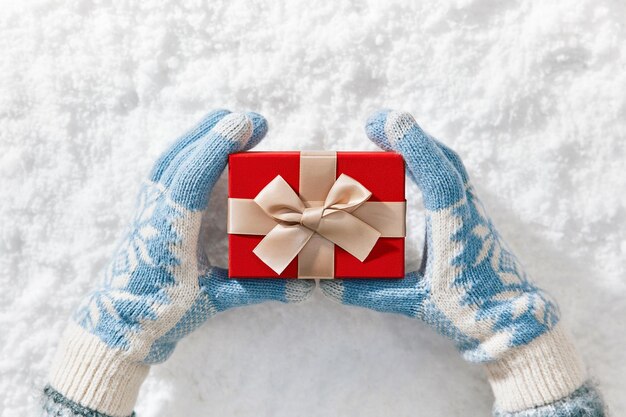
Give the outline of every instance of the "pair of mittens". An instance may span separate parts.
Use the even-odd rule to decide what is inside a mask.
[[[226,165],[229,153],[250,149],[262,139],[268,129],[264,118],[254,113],[232,113],[220,109],[208,115],[198,126],[178,140],[157,162],[147,182],[141,188],[136,212],[128,233],[114,255],[100,286],[88,296],[71,320],[61,340],[51,374],[50,384],[45,390],[44,415],[108,416],[121,417],[131,415],[139,389],[151,365],[168,359],[179,340],[221,310],[267,301],[296,302],[306,299],[316,284],[307,280],[231,280],[224,269],[211,267],[198,249],[200,222],[212,189]],[[498,416],[604,416],[604,408],[596,390],[588,383],[581,361],[559,321],[559,310],[553,301],[530,281],[520,264],[502,240],[477,197],[459,155],[424,133],[408,113],[382,110],[371,117],[366,126],[368,137],[383,149],[397,151],[405,158],[408,174],[422,190],[426,211],[426,246],[420,271],[409,272],[403,280],[329,280],[320,284],[325,295],[342,303],[419,318],[454,341],[467,360],[485,363],[496,401],[494,414]]]

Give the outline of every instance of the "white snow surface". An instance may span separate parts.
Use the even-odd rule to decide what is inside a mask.
[[[420,1],[256,1],[230,0],[204,1],[51,0],[2,2],[0,16],[0,412],[5,417],[36,414],[41,392],[59,338],[70,313],[95,284],[133,210],[134,196],[156,157],[210,109],[258,110],[268,118],[271,130],[258,150],[375,150],[362,130],[369,113],[383,107],[410,110],[425,129],[458,151],[494,221],[536,281],[559,301],[563,319],[615,416],[625,415],[626,273],[626,2],[607,0],[501,2],[496,0]],[[336,305],[318,293],[301,305],[267,304],[221,313],[181,343],[168,362],[152,368],[136,406],[140,416],[488,416],[493,399],[481,367],[463,362],[451,343],[413,319]],[[214,263],[227,265],[225,221],[226,178],[222,177],[214,193],[206,220],[211,222],[204,244]],[[421,197],[413,184],[407,187],[409,206],[408,268],[418,266],[423,238]]]

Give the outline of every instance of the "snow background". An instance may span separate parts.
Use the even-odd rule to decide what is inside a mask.
[[[271,131],[258,150],[316,149],[373,150],[361,128],[368,114],[383,106],[411,111],[424,128],[460,152],[494,221],[536,281],[559,300],[565,321],[615,415],[626,414],[625,382],[626,254],[626,44],[625,39],[626,3],[608,0],[499,2],[495,0],[421,1],[335,1],[323,6],[307,0],[252,2],[243,0],[134,2],[121,0],[2,1],[0,18],[0,415],[23,416],[36,413],[40,390],[67,317],[97,279],[132,212],[135,193],[155,158],[178,136],[212,108],[251,109],[267,116]],[[267,304],[221,314],[180,344],[168,363],[153,368],[136,407],[141,416],[381,416],[488,416],[493,398],[480,367],[464,363],[449,342],[413,320],[336,305],[316,293],[310,302],[294,306]],[[206,247],[217,264],[226,265],[225,214],[226,180],[222,177],[212,200]],[[417,266],[422,239],[421,199],[414,185],[408,188],[410,208],[409,266]]]

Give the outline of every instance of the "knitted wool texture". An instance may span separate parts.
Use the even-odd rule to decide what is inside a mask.
[[[500,412],[497,408],[494,411],[494,417],[604,417],[608,415],[601,398],[596,390],[591,383],[587,383],[566,397],[553,403],[515,413]]]
[[[585,384],[580,388],[570,395],[551,404],[514,413],[504,413],[494,410],[494,417],[603,417],[607,414],[603,407],[602,402],[596,390],[589,384]],[[71,417],[110,417],[96,411],[87,409],[69,400],[54,390],[48,387],[44,390],[43,409],[42,417],[56,417],[60,416]],[[134,413],[131,417],[135,417]]]
[[[58,409],[65,407],[69,415],[121,417],[131,415],[140,386],[148,372],[150,364],[160,363],[170,356],[177,342],[214,314],[231,308],[269,300],[295,302],[306,298],[315,284],[300,280],[229,280],[225,269],[211,267],[198,243],[202,212],[206,208],[211,190],[226,165],[229,153],[250,148],[260,141],[267,129],[265,120],[257,114],[236,114],[221,110],[210,114],[194,129],[182,137],[157,161],[148,181],[141,188],[135,217],[104,275],[103,283],[88,296],[73,316],[61,340],[51,372],[44,415],[56,415]]]
[[[368,120],[366,128],[369,138],[383,149],[401,152],[406,162],[408,175],[421,189],[426,210],[426,245],[420,270],[407,274],[403,280],[336,280],[320,282],[325,294],[339,302],[421,319],[455,342],[467,360],[485,363],[496,400],[496,415],[514,415],[559,401],[570,396],[585,383],[586,378],[583,366],[568,336],[559,324],[559,312],[555,303],[529,280],[520,263],[507,247],[487,215],[470,182],[469,177],[458,155],[450,149],[428,136],[408,113],[381,110]]]
[[[94,410],[89,409],[68,399],[57,391],[48,386],[44,389],[42,405],[42,417],[57,417],[61,416],[66,417],[111,417],[107,415]],[[136,413],[132,413],[130,417],[135,417]]]

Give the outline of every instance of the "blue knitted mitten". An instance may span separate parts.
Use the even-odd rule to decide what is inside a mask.
[[[251,148],[261,140],[267,129],[266,120],[258,115],[217,111],[210,114],[194,129],[182,137],[157,162],[149,178],[140,191],[137,210],[127,235],[113,257],[100,286],[87,298],[74,315],[61,339],[44,398],[44,415],[107,416],[121,417],[131,415],[140,386],[147,374],[150,365],[162,362],[170,356],[177,342],[213,315],[227,309],[267,301],[296,302],[305,299],[313,288],[312,282],[301,280],[230,280],[225,269],[211,267],[198,243],[202,212],[206,208],[212,188],[225,167],[230,153]]]
[[[559,311],[555,303],[529,280],[521,265],[502,240],[477,197],[464,167],[457,154],[425,134],[409,114],[395,111],[381,111],[369,118],[366,129],[370,139],[383,149],[396,151],[402,154],[406,162],[408,174],[421,189],[426,210],[426,245],[420,270],[407,274],[403,280],[330,280],[321,282],[323,293],[339,302],[421,319],[455,342],[467,360],[485,363],[488,375],[496,400],[494,413],[499,416],[604,416],[602,403],[597,394],[587,383],[584,368],[576,351],[563,328],[559,324]]]

